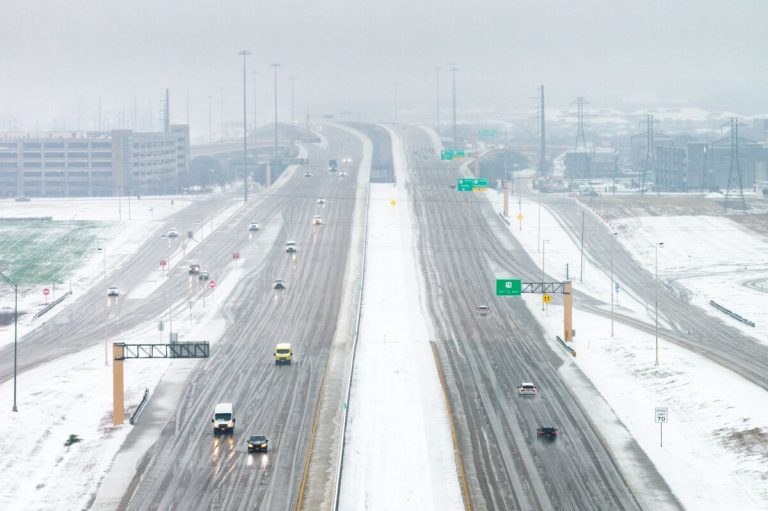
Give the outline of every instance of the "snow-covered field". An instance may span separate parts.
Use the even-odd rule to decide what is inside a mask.
[[[685,507],[692,510],[768,509],[768,406],[768,393],[715,363],[660,339],[660,365],[656,368],[654,336],[617,324],[611,338],[609,320],[579,311],[574,303],[574,328],[579,332],[573,345],[578,355],[571,360],[584,372],[655,465]],[[766,241],[726,219],[713,217],[647,217],[617,221],[612,224],[622,233],[618,241],[651,271],[655,268],[653,241],[665,242],[658,272],[662,281],[674,279],[694,292],[694,301],[710,314],[719,314],[707,304],[709,297],[722,302],[758,323],[768,321],[765,294],[739,284],[766,274]],[[560,227],[544,206],[541,210],[541,239],[547,239],[545,267],[552,276],[565,279],[565,264],[569,264],[574,286],[609,303],[610,276],[585,259],[584,282],[578,282],[579,247]],[[509,230],[541,266],[541,255],[537,250],[538,203],[523,199],[523,230],[513,218]],[[529,295],[522,297],[553,338],[562,332],[562,306],[550,304],[543,313],[539,296]],[[651,310],[627,297],[630,293],[619,291],[620,306],[630,308],[652,323]],[[663,448],[653,408],[668,407],[670,420],[664,427]],[[501,194],[491,191],[486,195],[497,211],[501,210]],[[607,439],[621,459],[621,437]],[[587,411],[594,396],[580,394]],[[745,333],[766,337],[745,326]],[[509,214],[517,215],[516,203]],[[722,315],[724,321],[740,324]],[[602,432],[611,436],[611,428]],[[567,365],[562,372],[568,376]]]
[[[431,325],[419,294],[420,275],[413,249],[414,235],[405,182],[406,159],[399,138],[393,133],[394,166],[398,185],[371,184],[366,279],[363,300],[363,310],[352,384],[340,496],[341,510],[453,510],[464,508],[459,487],[447,412],[429,340]]]

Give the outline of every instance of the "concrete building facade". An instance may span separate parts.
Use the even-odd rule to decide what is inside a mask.
[[[140,133],[129,130],[116,130],[101,133],[79,132],[16,136],[8,135],[0,136],[0,196],[60,197],[67,196],[108,196],[120,194],[161,194],[178,192],[181,177],[185,177],[189,170],[189,126],[173,125],[169,133]]]

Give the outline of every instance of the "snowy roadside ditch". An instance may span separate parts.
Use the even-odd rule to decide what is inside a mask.
[[[406,187],[406,160],[401,140],[390,130],[397,184],[371,184],[368,218],[368,244],[366,252],[366,281],[363,293],[363,310],[353,376],[344,454],[339,510],[373,509],[462,509],[463,503],[459,487],[448,416],[429,342],[430,323],[417,290],[421,281],[413,248],[414,234]]]
[[[655,337],[619,323],[615,324],[615,335],[611,338],[609,319],[580,311],[575,303],[573,323],[578,335],[572,344],[578,355],[573,359],[553,341],[555,335],[562,335],[563,306],[551,304],[542,313],[540,296],[524,295],[522,299],[548,332],[547,341],[566,363],[560,370],[574,388],[585,409],[592,414],[604,399],[687,509],[734,509],[755,510],[768,508],[768,409],[760,404],[768,402],[768,393],[707,359],[660,339],[660,366],[655,366]],[[715,249],[705,230],[690,228],[685,217],[662,217],[655,219],[632,219],[622,236],[622,241],[641,263],[653,271],[654,257],[651,240],[669,240],[665,248],[676,262],[659,273],[661,279],[674,278],[707,297],[720,292],[717,288],[739,268],[731,262],[711,258]],[[586,255],[584,283],[573,278],[580,253],[577,244],[559,225],[546,208],[541,207],[541,239],[548,239],[546,254],[547,273],[565,279],[565,265],[569,263],[574,287],[604,301],[610,301],[610,276],[590,262]],[[522,200],[524,220],[522,230],[514,219],[508,229],[537,263],[542,264],[537,252],[537,202]],[[758,265],[750,256],[764,250],[764,242],[743,229],[733,229],[714,221],[724,245],[744,248],[739,264]],[[626,441],[622,427],[602,425],[600,421],[610,420],[610,414],[599,413],[591,415],[630,481],[635,470],[624,447]],[[753,289],[732,284],[727,290],[729,303],[743,304],[759,298]],[[601,396],[587,395],[570,369],[574,363],[593,384]],[[620,305],[640,315],[646,314],[646,306],[631,299],[631,290],[625,290]],[[655,407],[668,407],[669,422],[664,425],[662,448],[660,426],[655,421]],[[500,211],[501,195],[490,189],[486,198]],[[670,233],[669,225],[681,225]]]

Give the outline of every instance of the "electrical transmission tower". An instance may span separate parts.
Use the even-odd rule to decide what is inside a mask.
[[[585,139],[584,126],[584,114],[583,107],[585,103],[583,97],[577,97],[575,102],[571,103],[572,106],[577,104],[577,133],[575,146],[575,150],[578,152],[580,141],[585,155],[587,152],[587,148]]]
[[[649,170],[654,173],[654,183],[657,189],[657,193],[659,193],[659,187],[657,170],[655,152],[655,141],[654,124],[660,121],[654,119],[653,115],[647,114],[642,122],[645,122],[646,126],[646,152],[645,159],[641,176],[640,190],[640,194],[643,195],[645,191],[645,186],[646,176]]]
[[[543,176],[549,173],[546,157],[545,113],[545,105],[544,86],[540,84],[539,107],[539,124],[540,150],[538,167],[539,175]]]
[[[732,175],[735,167],[738,178],[739,190],[739,194],[741,201],[742,211],[746,211],[746,205],[743,190],[743,182],[739,156],[739,142],[738,129],[740,124],[743,125],[735,116],[722,126],[730,125],[730,155],[729,170],[726,189],[725,193],[724,208],[727,212]]]

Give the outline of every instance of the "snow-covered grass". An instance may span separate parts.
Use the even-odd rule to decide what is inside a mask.
[[[418,294],[420,279],[413,247],[413,230],[405,184],[406,161],[400,139],[393,133],[393,148],[397,185],[371,184],[366,279],[363,300],[363,309],[350,400],[340,497],[340,510],[372,509],[390,510],[459,509],[463,507],[459,489],[448,418],[433,356],[429,343],[430,322]],[[392,198],[398,203],[390,205]]]
[[[574,328],[579,332],[573,344],[578,356],[571,360],[586,374],[687,509],[705,510],[732,509],[755,510],[768,508],[768,406],[768,393],[739,376],[702,357],[660,339],[660,366],[655,367],[655,337],[617,323],[614,337],[610,337],[609,320],[580,311],[574,303]],[[749,271],[750,277],[765,275],[765,240],[725,218],[697,217],[650,217],[613,221],[622,232],[619,242],[652,272],[655,267],[654,241],[665,241],[664,258],[659,271],[661,280],[675,279],[696,293],[695,303],[704,303],[707,297],[723,296],[724,305],[757,303],[755,321],[765,320],[765,296],[740,284],[739,267],[761,268],[759,272]],[[565,279],[565,264],[569,262],[575,287],[605,301],[610,301],[610,279],[605,270],[596,267],[585,257],[584,283],[577,281],[579,245],[563,231],[545,207],[541,207],[541,239],[550,239],[546,246],[546,270],[552,277]],[[514,219],[508,229],[541,267],[541,253],[537,251],[538,204],[523,200],[523,231]],[[542,313],[540,297],[528,294],[522,298],[553,338],[562,332],[562,306],[552,304]],[[601,428],[631,483],[634,467],[628,466],[622,449],[622,436],[613,428]],[[664,428],[664,447],[660,447],[660,432],[654,418],[654,407],[669,407],[669,422]],[[626,299],[629,293],[619,293],[621,304],[644,316],[645,305]],[[588,412],[595,397],[580,392],[579,397]],[[497,210],[501,210],[500,197],[492,190],[487,196]],[[561,350],[553,341],[553,349]]]

